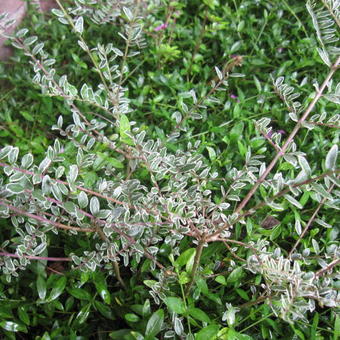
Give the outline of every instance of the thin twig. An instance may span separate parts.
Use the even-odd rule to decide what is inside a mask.
[[[229,72],[233,70],[236,67],[241,65],[244,57],[238,56],[234,58],[233,58],[226,63],[223,68],[222,73],[222,79],[218,79],[215,84],[205,96],[201,97],[193,107],[185,114],[183,118],[175,127],[175,129],[177,129],[181,127],[181,126],[187,118],[189,118],[191,114],[203,104],[205,100],[209,98],[220,86],[227,79],[229,75]]]
[[[250,301],[245,303],[238,306],[236,307],[242,309],[244,308],[251,307],[251,306],[256,305],[264,301],[269,298],[271,298],[271,296],[262,295],[254,301]]]
[[[340,259],[337,259],[333,261],[328,265],[324,268],[323,268],[315,273],[315,276],[318,277],[322,276],[322,275],[336,266],[340,263]]]
[[[112,262],[113,262],[114,270],[116,277],[119,282],[124,289],[126,290],[127,288],[121,276],[120,271],[119,265],[116,259],[113,259]],[[107,237],[102,230],[100,226],[101,225],[96,225],[96,230],[101,239],[107,244],[109,245],[110,243],[109,239]]]
[[[93,232],[96,230],[92,228],[83,228],[66,225],[61,223],[46,219],[46,218],[27,212],[11,205],[3,201],[0,201],[0,205],[4,206],[15,212],[19,214],[36,220],[42,223],[46,223],[52,225],[57,228],[66,230],[70,230],[82,232]]]
[[[323,83],[317,92],[314,98],[308,106],[304,113],[295,126],[293,130],[280,150],[268,166],[262,175],[257,181],[253,187],[246,196],[236,208],[235,213],[239,213],[246,205],[255,193],[260,185],[261,185],[272,170],[276,164],[279,159],[283,156],[292,142],[293,142],[294,138],[300,129],[303,123],[307,118],[322,95],[329,82],[336,71],[340,63],[340,55],[336,61],[334,65],[332,66],[330,71]]]
[[[298,239],[292,248],[289,253],[288,258],[291,258],[292,255],[295,250],[307,232],[308,230],[315,218],[321,208],[326,201],[327,199],[325,196],[318,205],[314,212],[308,221],[304,229],[301,234],[300,234]],[[335,185],[335,183],[333,183],[329,189],[327,191],[329,194],[332,191]],[[339,176],[336,177],[339,178]]]
[[[32,260],[40,260],[45,261],[62,262],[66,262],[73,261],[69,258],[49,257],[45,257],[26,255],[20,256],[17,254],[10,253],[6,252],[0,252],[0,256],[8,257],[19,258],[23,257]]]
[[[308,121],[307,123],[309,124],[321,126],[332,128],[336,128],[339,129],[340,127],[340,125],[336,125],[330,124],[319,122]]]
[[[191,277],[189,282],[186,288],[186,296],[189,293],[195,279],[197,270],[199,266],[202,253],[204,247],[206,243],[205,235],[203,234],[200,240],[196,249],[196,253],[195,255],[194,262],[191,273]]]
[[[228,244],[226,241],[227,240],[222,240],[222,241],[233,257],[243,262],[246,262],[246,260],[240,257],[236,254],[235,253],[232,249]]]
[[[241,220],[245,217],[253,215],[257,210],[268,205],[268,203],[273,201],[278,198],[290,192],[291,188],[297,188],[302,186],[319,180],[323,178],[340,172],[340,168],[335,170],[328,171],[320,175],[315,177],[293,185],[283,189],[281,191],[270,198],[256,205],[242,214],[239,215],[234,222],[230,224],[226,223],[221,227],[207,237],[207,242],[215,241],[219,239],[220,233],[226,229],[230,228],[233,225]]]

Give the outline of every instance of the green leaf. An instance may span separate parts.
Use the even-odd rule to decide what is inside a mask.
[[[246,291],[242,289],[238,288],[237,287],[236,291],[240,297],[242,297],[244,300],[249,301],[250,299]]]
[[[219,330],[219,326],[217,325],[209,325],[198,332],[195,337],[195,340],[205,340],[212,339],[217,335]],[[229,340],[229,338],[227,339]]]
[[[44,278],[40,275],[39,274],[37,281],[36,280],[37,287],[37,291],[40,299],[43,300],[45,299],[46,295],[46,282]]]
[[[58,298],[63,292],[65,288],[67,280],[65,276],[60,277],[55,283],[55,285],[51,291],[49,298],[48,297],[47,302],[50,302]]]
[[[238,141],[241,137],[243,132],[244,127],[244,123],[242,122],[238,122],[238,123],[234,125],[234,126],[231,130],[229,134],[230,141],[234,142]],[[237,104],[236,107],[239,107]]]
[[[122,329],[120,330],[111,332],[109,335],[111,339],[118,340],[127,339],[131,339],[132,337],[132,330],[128,329]],[[132,338],[135,339],[135,337]],[[131,337],[126,337],[129,336]]]
[[[334,333],[333,340],[336,340],[340,338],[340,315],[338,314],[337,313],[336,318],[334,324]]]
[[[24,307],[22,306],[21,305],[18,309],[18,315],[21,321],[27,325],[30,325],[30,321],[29,316]]]
[[[84,323],[87,319],[89,315],[91,304],[92,303],[89,303],[83,307],[79,312],[76,317],[76,319],[80,325],[81,324]]]
[[[96,172],[87,172],[83,174],[82,175],[82,176],[84,180],[84,186],[87,188],[91,188],[95,183],[98,179]]]
[[[145,340],[153,339],[161,330],[163,325],[164,319],[164,311],[161,309],[157,310],[159,311],[154,312],[148,321],[145,334],[146,338]]]
[[[41,340],[51,340],[51,338],[48,332],[45,332],[41,338]]]
[[[319,321],[319,314],[317,311],[314,315],[313,319],[313,323],[311,328],[310,339],[312,340],[316,340],[317,338],[317,329]]]
[[[198,320],[201,321],[208,323],[212,322],[211,321],[209,317],[205,312],[198,308],[190,307],[188,310],[189,315]]]
[[[243,275],[243,268],[241,267],[237,267],[230,273],[227,279],[228,284],[229,283],[233,283],[240,282],[241,279]]]
[[[124,168],[124,164],[111,156],[105,155],[107,154],[100,152],[98,152],[96,153],[101,162],[101,163],[105,163],[105,162],[110,164],[111,165],[115,168],[119,169],[123,169]]]
[[[224,276],[220,275],[218,275],[215,279],[215,281],[223,285],[226,285],[227,283],[227,282]]]
[[[94,273],[94,283],[97,291],[103,300],[106,304],[110,304],[111,302],[111,297],[107,287],[107,284],[104,277],[102,273]]]
[[[208,151],[209,156],[210,160],[215,160],[216,158],[216,154],[215,149],[209,146],[206,146],[206,148]]]
[[[142,310],[142,313],[143,317],[147,316],[151,314],[151,308],[150,301],[148,298],[144,303]]]
[[[252,234],[253,226],[252,220],[249,218],[247,218],[246,226],[247,234],[250,236]]]
[[[178,278],[178,282],[182,285],[184,285],[188,283],[189,281],[190,283],[190,276],[187,271],[182,271],[179,276]]]
[[[130,322],[138,322],[140,319],[141,318],[137,315],[133,313],[128,313],[124,315],[125,320],[126,320]]]
[[[27,329],[25,325],[23,325],[10,321],[1,321],[0,323],[0,327],[1,327],[7,331],[12,332],[23,332],[27,333]]]
[[[131,133],[131,128],[130,123],[126,115],[122,114],[124,115],[121,115],[119,125],[119,130],[121,141],[126,144],[130,145],[134,145],[133,141],[129,135],[127,135]]]
[[[186,265],[189,261],[189,260],[195,256],[196,250],[195,248],[190,248],[186,250],[177,258],[176,262],[175,260],[175,265],[177,265],[180,267]]]
[[[94,303],[95,308],[102,314],[105,318],[113,320],[116,318],[113,316],[111,308],[102,303],[102,302],[95,300]]]
[[[171,311],[176,313],[179,314],[184,314],[186,310],[186,308],[183,300],[179,298],[175,297],[166,297],[164,301],[167,306]]]
[[[227,339],[230,340],[252,340],[253,338],[245,334],[242,334],[238,332],[233,329],[229,329],[227,335]]]
[[[91,300],[92,297],[90,293],[84,289],[80,288],[69,288],[68,291],[71,295],[80,300]]]

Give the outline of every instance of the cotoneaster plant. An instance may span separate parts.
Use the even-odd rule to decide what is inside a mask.
[[[332,82],[340,62],[338,40],[339,13],[336,1],[307,2],[320,45],[318,52],[326,66],[323,84],[314,83],[315,91],[304,100],[298,101],[295,89],[285,84],[283,76],[273,80],[273,89],[287,107],[287,116],[296,124],[287,136],[272,130],[269,117],[255,122],[256,128],[273,148],[273,156],[270,160],[246,147],[244,165],[241,169],[234,167],[226,174],[213,170],[203,155],[197,152],[200,142],[193,141],[175,151],[169,150],[163,141],[149,137],[145,127],[134,121],[134,110],[130,103],[128,78],[139,69],[130,69],[130,61],[146,48],[143,26],[155,4],[142,1],[112,1],[76,0],[73,8],[67,8],[57,0],[59,8],[52,11],[59,21],[70,28],[70,34],[76,34],[79,45],[98,78],[95,84],[85,83],[78,88],[69,82],[67,76],[52,67],[55,63],[36,36],[27,36],[29,30],[21,29],[12,37],[13,45],[30,57],[34,72],[33,82],[40,86],[44,95],[62,98],[73,117],[72,124],[65,124],[61,115],[52,129],[62,136],[47,148],[43,161],[36,163],[31,153],[20,155],[19,147],[8,145],[0,149],[0,215],[11,225],[8,239],[1,246],[0,266],[8,281],[17,276],[34,260],[50,260],[49,249],[54,235],[73,240],[90,240],[88,249],[71,249],[61,259],[72,263],[72,269],[85,272],[103,270],[115,276],[123,289],[130,289],[121,272],[123,267],[134,269],[147,258],[147,268],[154,277],[144,281],[156,305],[165,303],[170,313],[165,315],[161,308],[152,315],[143,334],[135,333],[138,339],[151,339],[161,332],[165,337],[200,338],[207,336],[227,339],[238,334],[233,328],[238,308],[228,304],[215,312],[217,322],[211,322],[210,318],[194,309],[202,294],[221,305],[221,300],[208,291],[205,276],[213,273],[202,267],[202,253],[212,243],[222,243],[234,257],[228,268],[229,282],[241,280],[246,271],[254,305],[267,300],[274,314],[291,323],[306,318],[306,313],[315,311],[316,306],[339,308],[336,267],[339,263],[339,246],[336,240],[337,231],[323,216],[323,208],[338,210],[339,195],[338,140],[327,151],[322,163],[310,164],[306,155],[293,140],[301,129],[314,129],[315,123],[338,124],[339,114],[317,113],[318,101],[322,98],[338,104],[340,85]],[[202,119],[207,105],[213,103],[215,92],[227,90],[229,77],[242,63],[242,57],[233,55],[222,70],[215,66],[216,77],[207,93],[200,98],[193,88],[184,95],[194,103],[190,108],[183,100],[181,112],[173,112],[174,128],[168,132],[169,141],[175,142],[187,128],[190,119]],[[295,241],[290,250],[272,246],[270,239],[258,237],[248,242],[242,242],[241,232],[250,232],[254,217],[263,210],[272,212],[293,211],[295,216]],[[117,47],[113,43],[88,46],[84,36],[88,19],[99,25],[120,25],[119,39],[125,45]],[[301,243],[314,221],[324,228],[334,228],[329,244],[323,245],[312,238],[313,249],[303,247]],[[298,212],[305,205],[306,193],[313,207],[306,223]],[[192,245],[185,252],[181,251],[180,244],[187,237]],[[167,258],[160,256],[165,244],[172,250]],[[291,166],[277,171],[277,166],[282,159]],[[195,319],[203,322],[208,327],[199,327]],[[3,28],[11,24],[3,17]],[[209,188],[212,183],[218,184],[218,190]],[[155,30],[165,29],[168,24],[164,23]],[[236,254],[239,249],[243,249],[243,258]],[[151,321],[158,326],[152,331]]]

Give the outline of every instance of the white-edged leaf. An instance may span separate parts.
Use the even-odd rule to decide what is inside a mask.
[[[326,50],[325,49],[317,48],[317,50],[319,54],[320,57],[325,64],[329,67],[333,66],[332,65],[331,61],[330,60],[329,56]]]
[[[68,178],[69,182],[74,183],[78,176],[78,166],[76,165],[71,165],[70,168],[70,170]]]
[[[17,183],[11,183],[6,185],[6,190],[7,190],[14,194],[18,194],[24,191],[24,187],[21,184]]]
[[[69,201],[68,201],[64,203],[63,206],[66,211],[71,214],[76,212],[77,207],[73,202]]]
[[[286,194],[288,195],[284,195],[284,196],[289,202],[295,206],[300,209],[304,208],[303,207],[295,198],[290,195]]]
[[[64,117],[60,116],[58,118],[57,124],[58,128],[62,128],[63,122],[63,118]]]
[[[123,7],[123,10],[125,14],[129,21],[132,21],[133,19],[133,15],[130,9],[126,7]]]
[[[78,44],[84,51],[88,51],[89,49],[87,45],[85,44],[80,40],[78,40]]]
[[[92,197],[90,201],[90,210],[92,215],[95,215],[99,213],[100,209],[100,205],[99,201],[97,197]]]
[[[82,34],[84,27],[84,20],[82,16],[78,17],[75,23],[75,28],[76,32],[80,33],[81,34]]]
[[[315,191],[325,198],[331,200],[333,199],[332,195],[328,192],[327,191],[321,184],[315,183],[311,183],[311,184]]]
[[[61,201],[63,200],[62,194],[60,190],[58,185],[56,184],[55,184],[51,186],[51,190],[53,195],[56,200]]]
[[[308,177],[311,175],[311,169],[308,162],[307,161],[303,156],[298,156],[298,161],[301,167]]]
[[[0,159],[6,158],[13,148],[13,146],[9,145],[6,146],[0,150]]]
[[[38,43],[37,46],[36,44],[32,51],[33,56],[34,55],[39,54],[42,50],[44,46],[44,43],[40,42],[42,43]]]
[[[282,76],[278,78],[277,78],[275,82],[275,86],[278,87],[281,85],[282,85],[283,81],[284,81],[284,77]]]
[[[33,36],[26,38],[23,43],[25,46],[29,46],[35,42],[36,42],[38,38],[36,37],[38,36]]]
[[[221,71],[220,71],[218,67],[215,66],[215,70],[217,75],[220,81],[221,80],[223,79],[223,75]]]
[[[89,201],[88,198],[87,194],[85,192],[81,191],[78,195],[78,203],[81,208],[86,208],[88,204]]]
[[[69,21],[65,18],[58,17],[58,21],[62,23],[62,24],[69,25]]]
[[[51,191],[51,180],[49,176],[47,175],[45,175],[42,180],[42,193],[45,195],[49,195]]]
[[[334,170],[336,167],[337,158],[338,154],[338,146],[335,144],[334,144],[329,151],[326,157],[325,164],[326,169],[329,170]]]
[[[312,239],[312,243],[315,253],[318,254],[320,253],[320,248],[318,242],[314,239]]]
[[[46,248],[47,244],[48,243],[44,242],[39,245],[33,250],[34,254],[34,255],[38,255],[42,253]]]
[[[296,219],[295,222],[295,229],[298,235],[301,235],[302,232],[301,223],[299,219]]]
[[[19,148],[17,147],[13,147],[10,151],[8,155],[8,160],[10,164],[12,164],[16,162],[18,157],[19,152]]]
[[[24,155],[21,161],[21,165],[22,167],[27,169],[27,168],[31,166],[33,162],[33,155],[29,153],[29,154]]]
[[[22,38],[27,34],[29,30],[27,28],[23,28],[16,32],[16,34],[15,34],[17,38]]]
[[[51,10],[54,15],[56,15],[56,16],[61,18],[64,17],[64,14],[61,10],[57,9],[55,9],[55,8]]]
[[[340,104],[340,95],[338,94],[325,94],[323,97],[334,103],[339,104]]]
[[[322,226],[326,228],[332,228],[332,225],[331,225],[320,219],[315,219],[315,222]]]
[[[46,157],[40,164],[38,169],[40,173],[42,173],[50,166],[51,162],[51,160],[50,159]]]

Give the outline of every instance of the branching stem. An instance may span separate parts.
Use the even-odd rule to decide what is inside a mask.
[[[298,239],[294,245],[289,253],[288,257],[291,258],[292,255],[295,250],[307,232],[312,223],[317,215],[319,211],[328,198],[324,197],[321,201],[308,221],[304,229],[300,235]],[[335,185],[335,183],[333,183],[329,189],[326,191],[329,193],[332,191]],[[339,178],[339,177],[340,176],[336,177]]]
[[[248,193],[238,206],[234,212],[238,213],[244,208],[255,193],[260,185],[261,185],[272,170],[276,164],[279,159],[283,156],[292,142],[293,142],[294,138],[300,129],[303,123],[307,118],[311,112],[322,95],[329,82],[333,76],[337,69],[340,63],[340,55],[336,61],[334,65],[332,66],[330,71],[323,83],[317,92],[314,98],[308,106],[304,113],[295,126],[293,130],[289,136],[279,152],[275,156],[262,175],[257,181],[253,187]]]
[[[186,296],[189,293],[195,279],[197,271],[199,266],[202,253],[204,246],[206,243],[205,235],[203,234],[201,238],[198,243],[198,245],[196,249],[196,252],[192,269],[191,273],[191,277],[187,287],[186,290]]]

